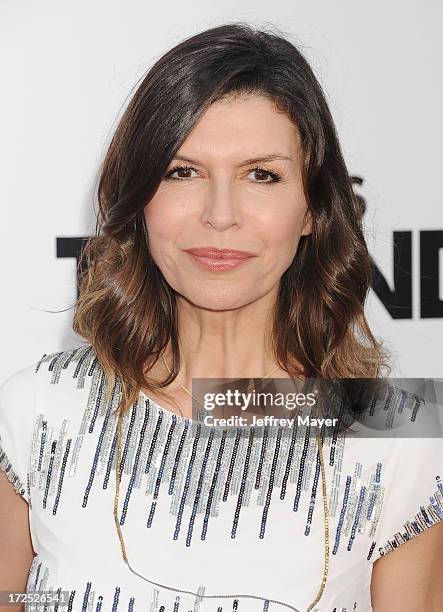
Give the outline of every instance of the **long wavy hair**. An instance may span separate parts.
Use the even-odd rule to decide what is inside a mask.
[[[364,305],[372,279],[371,262],[363,232],[361,202],[354,192],[341,150],[333,120],[323,91],[306,59],[293,43],[277,31],[255,28],[240,21],[214,27],[187,38],[165,53],[147,72],[130,101],[116,129],[100,170],[97,193],[99,207],[95,234],[84,243],[79,264],[80,289],[74,312],[73,329],[92,345],[108,380],[108,397],[117,377],[121,383],[121,414],[137,399],[142,388],[159,392],[176,378],[180,365],[176,296],[151,256],[143,210],[155,193],[173,157],[206,109],[216,100],[243,94],[259,94],[271,100],[277,109],[284,111],[300,133],[303,152],[303,188],[312,220],[312,234],[301,236],[295,259],[282,276],[273,314],[272,342],[276,361],[293,377],[354,378],[373,378],[381,376],[384,368],[390,371],[390,354],[372,333],[364,313]],[[172,352],[171,373],[162,381],[149,380],[148,371],[162,354],[170,341]]]

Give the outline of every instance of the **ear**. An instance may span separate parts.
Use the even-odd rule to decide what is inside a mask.
[[[305,213],[303,225],[301,235],[309,235],[312,231],[312,217],[311,212],[308,207]]]

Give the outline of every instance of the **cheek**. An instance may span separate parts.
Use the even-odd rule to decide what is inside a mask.
[[[191,212],[184,202],[180,199],[179,195],[168,189],[159,188],[157,193],[145,207],[144,212],[148,234],[152,235],[152,239],[164,239],[171,242],[174,237],[178,237],[183,230],[189,217]]]
[[[160,206],[160,202],[156,202],[155,197],[145,208],[144,210],[146,225],[149,235],[154,237],[159,234],[164,234],[166,229],[166,211],[164,207]]]
[[[161,202],[157,202],[153,200],[145,207],[144,214],[150,248],[152,255],[156,261],[162,256],[166,254],[174,243],[179,232],[179,222],[171,215],[166,206],[161,206]]]
[[[287,215],[282,217],[270,219],[266,226],[266,244],[270,252],[278,254],[280,258],[292,260],[297,248],[301,231],[301,220],[299,216]]]

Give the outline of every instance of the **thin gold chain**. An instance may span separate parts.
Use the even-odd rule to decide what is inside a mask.
[[[117,451],[116,474],[116,484],[114,502],[114,519],[120,542],[122,557],[131,572],[147,582],[168,590],[192,595],[198,598],[248,598],[261,600],[279,604],[297,612],[302,612],[288,603],[266,597],[246,594],[238,594],[204,595],[186,590],[174,588],[150,580],[135,570],[131,565],[127,556],[125,543],[118,517],[118,511],[121,476],[122,415],[120,410],[117,421]],[[308,612],[317,604],[323,593],[327,579],[329,567],[329,521],[327,491],[325,471],[322,444],[319,434],[316,436],[319,455],[322,480],[323,507],[324,513],[324,566],[321,584],[318,592],[315,598],[305,611]],[[262,378],[268,378],[276,369],[275,367],[270,373]],[[183,387],[185,391],[192,396],[192,394],[187,388]],[[182,418],[183,414],[179,406]],[[170,370],[165,362],[166,367]]]
[[[192,394],[192,392],[186,387],[183,384],[179,383],[179,385],[192,399],[200,404],[202,404],[202,402]],[[268,378],[278,369],[279,365],[277,364],[268,374],[262,377],[264,379]],[[170,374],[172,373],[165,359],[164,354],[165,353],[162,353],[162,357],[164,364],[166,368]],[[181,410],[180,405],[179,407],[180,413],[183,418],[184,416]]]

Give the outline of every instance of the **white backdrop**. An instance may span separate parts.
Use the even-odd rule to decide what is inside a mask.
[[[75,258],[57,257],[56,238],[84,237],[94,233],[94,193],[99,165],[113,131],[137,81],[160,55],[187,35],[232,20],[243,20],[258,25],[277,25],[299,45],[324,87],[334,117],[350,173],[364,179],[357,191],[366,201],[365,223],[369,248],[379,270],[393,290],[393,232],[408,231],[412,242],[412,314],[396,320],[372,289],[367,304],[367,315],[375,335],[383,338],[394,355],[394,377],[441,377],[443,369],[443,248],[435,252],[439,270],[431,282],[434,292],[433,316],[422,318],[419,305],[424,299],[420,291],[420,231],[431,230],[442,245],[443,211],[440,179],[443,163],[442,2],[428,0],[361,3],[348,0],[341,3],[275,0],[257,5],[256,0],[224,1],[222,7],[200,0],[187,4],[174,0],[164,3],[133,0],[83,2],[49,1],[15,3],[3,1],[0,6],[1,62],[1,187],[2,215],[0,249],[3,266],[1,379],[38,359],[42,354],[77,346],[81,339],[71,330],[72,309],[76,296]],[[423,250],[429,247],[429,234],[421,240]]]

